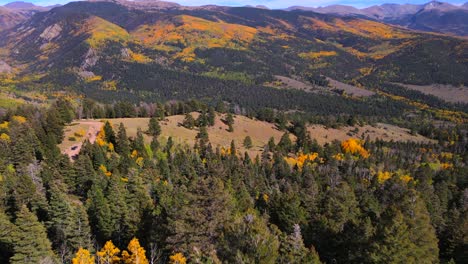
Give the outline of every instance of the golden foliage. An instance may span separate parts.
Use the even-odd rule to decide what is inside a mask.
[[[468,122],[468,114],[460,111],[447,110],[443,109],[439,109],[431,108],[429,105],[413,101],[407,98],[400,96],[394,95],[380,91],[377,91],[378,94],[385,96],[397,101],[401,101],[413,106],[419,109],[428,111],[435,115],[435,117],[439,119],[451,121],[460,124]]]
[[[75,256],[72,260],[72,264],[94,264],[95,262],[95,257],[91,255],[89,251],[80,247]]]
[[[135,162],[136,162],[136,163],[139,167],[143,167],[144,162],[144,158],[142,157],[138,157]]]
[[[245,49],[250,42],[251,44],[257,33],[257,29],[250,27],[236,24],[232,24],[221,21],[211,21],[204,19],[186,15],[180,15],[175,18],[175,21],[161,21],[153,25],[145,25],[138,28],[132,33],[142,44],[160,50],[171,52],[177,52],[173,55],[181,60],[190,61],[195,60],[195,50],[198,48],[216,48]]]
[[[99,251],[97,253],[99,264],[116,264],[120,262],[120,257],[119,259],[118,255],[120,251],[112,242],[113,241],[107,241],[102,249]]]
[[[101,81],[102,80],[102,76],[98,75],[97,75],[90,77],[86,78],[85,82],[86,80],[86,82],[90,82]]]
[[[360,140],[352,138],[342,142],[341,145],[342,148],[345,153],[358,154],[362,157],[364,158],[368,158],[370,155],[368,151],[362,147],[362,143]]]
[[[344,160],[344,155],[342,153],[338,153],[332,156],[332,158],[334,158],[336,160],[340,161]]]
[[[9,122],[5,121],[4,122],[0,124],[0,129],[7,130],[9,127]]]
[[[109,81],[104,81],[102,84],[102,90],[111,91],[116,91],[117,89],[117,82],[114,80],[107,80]]]
[[[27,120],[25,117],[21,116],[14,116],[13,115],[12,120],[17,122],[21,124],[25,123]]]
[[[106,166],[102,164],[101,164],[99,168],[99,170],[103,172],[105,176],[106,175],[108,177],[109,177],[113,174],[109,171],[108,171]]]
[[[318,157],[318,153],[314,153],[306,154],[301,153],[296,156],[298,157],[286,157],[284,158],[285,160],[291,167],[296,166],[300,169],[302,169],[305,163],[310,161],[311,162],[317,159]]]
[[[400,177],[400,181],[401,180],[406,183],[410,182],[410,181],[414,179],[408,174],[405,175],[401,175]]]
[[[11,140],[10,136],[8,134],[4,133],[3,133],[1,134],[0,135],[0,141],[8,142],[8,144]]]
[[[186,264],[186,259],[182,253],[177,253],[175,254],[170,256],[170,264]]]
[[[338,54],[334,51],[320,51],[318,52],[314,52],[300,53],[299,56],[300,57],[304,59],[318,59],[324,57],[330,57],[335,56]]]
[[[127,247],[128,251],[124,250],[122,254],[122,258],[125,264],[147,264],[149,263],[146,257],[144,248],[140,246],[139,242],[137,238],[133,238],[129,243]]]
[[[144,55],[139,53],[134,52],[130,50],[129,49],[129,53],[132,60],[139,63],[147,63],[151,61],[151,59]]]
[[[91,34],[90,38],[87,39],[87,43],[92,47],[97,48],[99,47],[107,41],[111,40],[116,42],[125,43],[131,39],[129,33],[124,29],[108,21],[98,17],[91,17],[87,22],[85,26],[87,32]]]
[[[386,171],[388,172],[384,172],[380,171],[377,174],[377,176],[378,182],[382,184],[383,183],[389,179],[392,178],[393,174],[393,173]]]
[[[5,133],[1,133],[3,134],[0,134],[0,139],[1,141],[10,142],[11,139],[9,135]]]
[[[405,183],[408,183],[414,179],[409,174],[405,174],[400,171],[394,173],[387,171],[379,171],[376,176],[379,183],[382,184],[386,181],[390,179],[395,176]]]
[[[86,132],[84,129],[81,129],[74,133],[74,136],[79,137],[80,137],[80,138],[85,136]]]

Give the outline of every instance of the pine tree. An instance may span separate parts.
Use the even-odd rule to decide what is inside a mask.
[[[305,246],[303,240],[300,227],[298,224],[295,224],[293,228],[294,232],[284,238],[281,244],[280,251],[279,263],[283,263],[287,264],[292,263],[302,263],[319,264],[320,262],[318,255],[315,251],[308,250]]]
[[[46,261],[54,261],[54,255],[51,248],[51,243],[47,237],[46,231],[43,225],[38,220],[35,214],[29,211],[27,207],[23,205],[17,215],[15,223],[17,230],[12,235],[14,247],[14,255],[10,258],[10,263],[15,264],[43,263]]]
[[[229,225],[224,237],[226,249],[220,252],[220,253],[228,263],[276,263],[278,256],[279,242],[278,235],[270,230],[267,225],[267,220],[262,217],[258,216],[258,213],[251,209],[246,214],[236,217],[234,221]]]
[[[407,222],[409,227],[410,239],[416,246],[412,252],[412,256],[420,263],[434,263],[438,262],[439,258],[439,253],[438,240],[436,236],[434,227],[432,226],[430,217],[425,205],[423,201],[418,197],[414,194],[415,196],[410,208],[409,217],[407,217],[408,221]]]
[[[13,237],[12,235],[16,232],[16,226],[12,223],[11,222],[5,213],[0,210],[0,263],[8,263],[8,259],[10,258],[13,253]]]
[[[86,203],[87,211],[89,216],[89,220],[93,229],[93,233],[95,234],[98,241],[106,241],[111,237],[113,230],[114,223],[114,219],[112,215],[107,201],[104,196],[102,189],[96,184],[94,184],[88,193],[88,199]]]
[[[106,200],[109,206],[110,211],[110,215],[112,216],[113,225],[112,226],[112,234],[111,238],[117,246],[123,246],[125,242],[130,240],[135,234],[139,223],[139,219],[138,214],[131,215],[128,208],[128,202],[125,200],[128,196],[128,190],[124,187],[122,182],[119,177],[111,177],[107,191]]]
[[[414,258],[412,252],[416,249],[416,245],[411,241],[409,229],[404,220],[404,218],[401,212],[394,208],[390,208],[384,217],[386,218],[380,225],[377,237],[379,239],[372,246],[370,252],[370,261],[373,263],[418,263],[418,259]]]
[[[147,264],[149,263],[146,257],[144,248],[140,246],[138,239],[134,238],[129,242],[128,247],[127,246],[128,251],[124,250],[122,253],[122,260],[123,260],[125,264]]]
[[[115,147],[115,151],[121,155],[128,155],[130,152],[130,146],[127,135],[125,127],[123,124],[124,123],[120,123],[117,136]]]
[[[116,138],[115,133],[113,129],[111,123],[110,125],[109,121],[106,121],[106,122],[103,129],[105,136],[105,138],[106,142],[111,143],[114,145],[116,144]]]
[[[236,145],[235,146],[235,142],[236,141],[232,140],[230,146],[231,155],[234,156],[236,156],[237,152]]]
[[[151,136],[156,137],[158,137],[161,133],[161,127],[158,121],[155,117],[151,117],[153,118],[150,118],[148,126],[148,132]]]
[[[191,114],[189,113],[188,112],[185,116],[184,121],[183,119],[182,126],[183,126],[188,129],[192,129],[195,125],[195,120]]]
[[[208,126],[214,126],[215,122],[215,120],[216,116],[215,111],[213,107],[209,107],[207,116]]]
[[[277,146],[283,153],[288,153],[292,151],[292,142],[288,133],[285,133],[281,138]]]
[[[244,147],[248,149],[252,148],[253,145],[252,140],[250,136],[246,136],[244,139],[243,143]]]
[[[206,126],[202,126],[201,128],[200,126],[199,132],[196,137],[196,138],[198,141],[199,146],[202,153],[206,153],[206,149],[209,143],[209,136],[207,131]]]
[[[233,132],[234,130],[233,126],[234,124],[234,118],[232,114],[230,113],[229,112],[226,116],[225,122],[228,126],[228,132]]]
[[[176,207],[172,208],[168,211],[168,220],[169,224],[168,229],[171,233],[167,239],[169,249],[173,250],[177,249],[186,252],[190,252],[195,246],[203,252],[210,252],[213,248],[213,243],[220,238],[223,228],[227,224],[230,219],[232,205],[232,199],[229,194],[225,189],[223,182],[214,177],[197,177],[191,182],[186,191],[180,190],[181,202],[186,201]]]
[[[67,182],[70,187],[72,187],[73,193],[74,193],[82,197],[84,197],[92,186],[92,183],[96,176],[95,170],[94,170],[92,162],[88,155],[80,155],[74,164],[74,168],[75,172],[74,174],[74,178]]]

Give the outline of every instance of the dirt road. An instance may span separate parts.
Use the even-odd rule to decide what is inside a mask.
[[[88,130],[87,130],[86,134],[80,142],[78,142],[65,150],[64,149],[64,154],[68,155],[72,161],[74,156],[78,155],[80,151],[83,144],[84,140],[88,140],[90,143],[94,143],[96,140],[97,135],[103,125],[103,123],[99,121],[78,120],[80,121],[73,122],[79,125],[85,125],[89,126]]]

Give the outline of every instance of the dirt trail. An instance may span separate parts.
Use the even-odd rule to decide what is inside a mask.
[[[103,123],[99,121],[89,121],[85,120],[81,121],[82,120],[74,122],[80,125],[89,125],[89,127],[84,138],[91,142],[89,143],[94,143],[96,140],[97,135],[103,125]],[[74,157],[79,154],[80,151],[83,144],[84,140],[80,142],[78,142],[65,150],[64,154],[68,155],[73,161],[73,157]]]

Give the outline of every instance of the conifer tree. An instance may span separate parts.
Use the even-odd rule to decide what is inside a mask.
[[[244,147],[248,149],[252,148],[253,145],[252,140],[250,136],[246,136],[244,139],[243,143]]]
[[[181,190],[182,200],[188,201],[174,208],[170,208],[169,212],[169,224],[168,228],[171,233],[167,239],[168,244],[172,250],[177,249],[186,252],[190,252],[194,246],[204,252],[210,252],[213,248],[213,244],[221,235],[223,227],[227,224],[230,219],[232,205],[232,200],[229,194],[224,188],[224,184],[218,179],[214,177],[199,177],[194,179],[186,191]]]
[[[237,216],[231,225],[229,226],[224,238],[226,243],[226,250],[219,253],[230,263],[276,263],[278,256],[279,242],[277,234],[274,233],[268,228],[266,219],[261,217],[253,210],[249,210],[247,213],[241,216]]]
[[[103,129],[105,136],[105,138],[106,142],[111,143],[114,145],[116,144],[116,138],[115,133],[113,129],[111,123],[110,125],[109,121],[106,121]]]
[[[207,118],[208,124],[208,126],[214,126],[215,122],[215,120],[216,116],[215,111],[213,107],[209,107],[208,110]]]
[[[314,251],[309,250],[305,247],[302,236],[300,226],[296,223],[293,228],[293,232],[289,235],[284,238],[281,244],[280,250],[279,263],[304,263],[317,264],[321,263],[319,259],[318,254]]]
[[[417,263],[418,259],[414,258],[412,253],[416,248],[415,244],[411,241],[410,234],[408,227],[401,212],[394,208],[390,208],[386,215],[384,220],[381,224],[378,235],[378,241],[373,244],[370,251],[370,259],[372,263]]]
[[[95,234],[98,241],[106,241],[111,237],[113,230],[114,223],[114,219],[111,213],[109,206],[104,196],[102,189],[96,184],[94,184],[88,193],[88,199],[86,203],[90,223],[93,228],[93,233]]]
[[[151,117],[153,118],[150,118],[148,126],[148,132],[151,136],[156,137],[158,137],[161,133],[161,127],[158,121],[155,117]]]
[[[233,132],[234,130],[233,126],[234,124],[234,118],[232,114],[230,113],[229,112],[226,116],[225,122],[228,126],[228,132]]]
[[[121,155],[128,155],[130,151],[130,146],[127,135],[125,127],[123,124],[124,123],[120,123],[117,135],[116,143],[115,148],[116,152],[120,154]]]
[[[190,129],[192,129],[195,125],[195,120],[191,114],[189,113],[188,112],[185,116],[185,117],[182,124],[185,128]]]
[[[52,262],[55,257],[51,248],[51,243],[47,237],[46,231],[43,225],[38,220],[35,214],[29,211],[27,207],[23,205],[17,215],[15,223],[17,230],[12,235],[14,250],[14,254],[10,259],[10,263],[15,264],[44,263],[48,261]]]
[[[16,231],[16,227],[10,220],[5,213],[0,210],[0,263],[8,263],[8,260],[11,256],[13,252],[13,234],[18,231]]]

